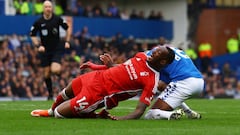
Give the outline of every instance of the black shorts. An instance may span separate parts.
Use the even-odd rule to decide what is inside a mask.
[[[60,64],[61,62],[61,58],[63,54],[63,51],[59,50],[53,52],[49,52],[39,53],[40,58],[41,62],[41,66],[44,67],[50,66],[51,64],[51,63],[55,62]]]

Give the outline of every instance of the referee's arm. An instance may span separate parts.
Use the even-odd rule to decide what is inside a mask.
[[[37,30],[38,32],[37,25],[35,22],[34,24],[31,28],[30,32],[30,36],[33,43],[33,45],[36,45],[34,46],[39,47],[41,43],[40,42],[37,36]]]
[[[66,31],[66,35],[65,39],[66,43],[69,43],[70,41],[71,36],[71,32],[68,24],[66,20],[63,20],[61,17],[60,20],[59,19],[61,27]]]
[[[40,46],[40,42],[37,36],[31,36],[31,39],[33,43],[36,47],[39,47]]]
[[[68,27],[66,31],[66,37],[65,41],[68,42],[70,42],[71,34],[70,28]]]

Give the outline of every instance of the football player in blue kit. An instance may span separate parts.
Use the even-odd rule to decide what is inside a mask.
[[[160,71],[160,76],[159,87],[162,91],[160,95],[157,98],[155,102],[145,115],[145,119],[171,119],[170,117],[176,108],[181,108],[189,119],[200,119],[201,115],[198,113],[190,109],[184,101],[188,99],[195,94],[199,94],[203,91],[204,87],[204,81],[201,73],[196,67],[193,63],[191,59],[181,50],[173,47],[169,47],[175,52],[175,60],[169,65]],[[151,54],[154,49],[154,48],[151,50],[146,52],[147,55],[151,55]],[[177,119],[181,117],[180,113],[174,113],[179,116],[174,116],[174,118],[178,118]]]

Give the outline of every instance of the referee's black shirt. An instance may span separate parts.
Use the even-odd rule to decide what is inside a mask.
[[[57,49],[59,49],[60,45],[60,26],[65,30],[69,29],[67,24],[62,18],[57,16],[53,14],[50,20],[43,19],[45,18],[43,16],[36,20],[31,28],[30,36],[37,36],[38,31],[39,32],[41,40],[41,44],[44,46],[46,51],[53,51]]]

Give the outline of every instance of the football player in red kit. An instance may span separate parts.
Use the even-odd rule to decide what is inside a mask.
[[[50,110],[35,110],[31,112],[31,116],[41,116],[45,117],[54,116],[60,118],[93,118],[102,117],[101,113],[96,115],[95,110],[103,107],[110,109],[117,106],[118,101],[125,100],[136,95],[137,92],[141,91],[141,95],[139,101],[135,110],[131,113],[125,116],[117,117],[111,117],[116,120],[133,119],[137,119],[141,117],[146,109],[149,105],[157,89],[159,77],[159,70],[171,63],[174,59],[175,55],[173,51],[169,48],[165,46],[158,46],[153,52],[151,56],[147,56],[146,54],[142,52],[138,53],[132,58],[128,60],[124,63],[108,69],[104,70],[100,70],[94,71],[81,75],[76,78],[64,89],[62,91],[57,97]],[[115,102],[111,97],[116,97],[114,98],[119,100]]]

